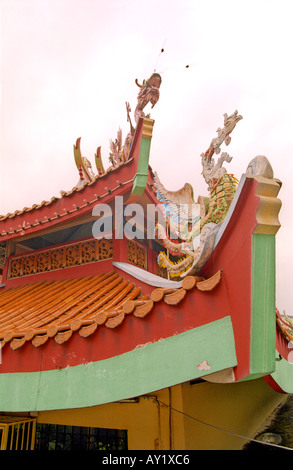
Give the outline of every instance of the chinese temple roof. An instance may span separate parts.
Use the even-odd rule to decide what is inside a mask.
[[[194,204],[192,187],[188,184],[176,192],[167,190],[148,164],[154,121],[142,113],[147,101],[154,105],[158,101],[160,81],[156,74],[141,89],[135,114],[136,128],[131,125],[129,104],[126,111],[131,128],[123,146],[120,129],[116,141],[111,141],[111,167],[105,171],[101,159],[99,147],[95,156],[98,175],[93,174],[90,163],[80,152],[80,137],[74,146],[74,155],[80,178],[77,185],[48,201],[0,217],[0,241],[7,260],[2,264],[4,284],[0,287],[0,347],[3,351],[2,377],[12,372],[31,372],[63,369],[67,388],[67,367],[95,363],[99,388],[106,394],[114,376],[113,370],[123,372],[122,361],[129,377],[134,376],[129,355],[138,369],[147,363],[149,373],[147,383],[129,385],[127,392],[100,398],[99,403],[159,389],[204,375],[229,370],[232,381],[255,376],[267,376],[275,366],[275,338],[276,334],[274,287],[275,266],[273,238],[280,226],[278,216],[282,202],[277,198],[281,183],[273,177],[273,171],[266,157],[259,156],[253,159],[239,182],[222,166],[233,158],[223,151],[216,164],[213,157],[220,152],[222,143],[229,145],[231,132],[241,117],[236,110],[231,116],[224,114],[224,127],[218,129],[206,152],[201,154],[204,178],[208,186],[209,197],[199,196],[195,214],[181,213],[182,206]],[[168,225],[166,229],[157,222],[156,231],[161,243],[144,245],[144,263],[138,263],[130,256],[131,248],[118,238],[105,255],[98,242],[81,231],[93,223],[93,208],[98,203],[113,203],[115,196],[123,196],[123,205],[138,202],[143,206],[160,203]],[[154,367],[153,360],[159,355],[169,362],[170,351],[177,366],[168,368],[162,372],[160,362],[156,366],[158,372],[155,384],[151,385]],[[279,315],[278,324],[282,339],[292,340],[293,336]],[[104,389],[101,385],[105,376],[104,361],[111,358],[116,367],[109,366]],[[173,240],[171,234],[177,233],[178,227],[181,241]],[[167,270],[168,280],[158,276]],[[189,356],[186,337],[193,352]],[[164,371],[167,375],[162,383],[161,376]],[[74,234],[68,232],[74,225]],[[134,272],[133,263],[140,272]]]

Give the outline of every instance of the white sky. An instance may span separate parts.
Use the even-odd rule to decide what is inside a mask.
[[[94,153],[101,144],[104,166],[108,168],[109,138],[115,138],[120,125],[124,138],[129,128],[126,120],[125,101],[129,101],[134,112],[138,89],[133,80],[147,79],[155,69],[162,74],[161,97],[150,116],[155,120],[150,163],[168,189],[180,189],[186,181],[192,184],[195,195],[207,195],[207,187],[201,175],[201,153],[206,150],[218,127],[223,127],[223,113],[232,114],[236,108],[243,117],[232,134],[232,141],[229,147],[222,146],[234,159],[225,167],[238,178],[244,173],[251,159],[260,154],[270,159],[275,174],[283,183],[280,195],[283,205],[280,216],[282,226],[277,235],[277,306],[293,316],[292,279],[293,251],[291,243],[292,217],[290,209],[293,168],[292,60],[293,34],[292,22],[293,4],[292,0],[123,0],[0,0],[0,176],[0,213],[4,214],[60,195],[60,190],[69,190],[78,182],[78,175],[73,156],[73,145],[80,136],[82,152],[94,165]]]

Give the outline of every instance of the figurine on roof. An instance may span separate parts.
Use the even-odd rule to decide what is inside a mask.
[[[110,152],[109,159],[113,166],[117,166],[124,162],[123,154],[122,139],[122,132],[121,128],[119,128],[117,134],[116,140],[110,139]]]
[[[159,90],[162,80],[160,74],[154,72],[148,80],[143,80],[142,84],[139,84],[137,78],[135,81],[136,85],[140,88],[137,99],[137,104],[134,113],[134,118],[137,127],[138,122],[141,117],[145,117],[144,108],[150,103],[152,109],[158,101],[160,95]],[[136,128],[132,123],[130,115],[131,110],[130,105],[127,101],[126,103],[127,119],[130,125],[130,130],[122,146],[122,133],[120,128],[117,133],[117,137],[114,141],[110,139],[110,162],[115,166],[116,166],[128,160]]]
[[[136,124],[137,124],[140,117],[144,117],[145,115],[143,111],[147,104],[151,103],[153,108],[158,101],[160,95],[159,90],[162,80],[160,74],[154,72],[149,79],[143,81],[142,85],[139,84],[137,78],[135,82],[140,89],[137,100],[137,105],[134,113]]]
[[[140,88],[137,99],[137,103],[134,114],[134,117],[136,125],[141,117],[145,117],[144,110],[149,102],[152,106],[152,109],[158,101],[160,95],[159,90],[162,80],[160,74],[154,72],[149,79],[143,81],[141,85],[139,84],[137,78],[135,81],[136,85]],[[119,166],[128,160],[136,128],[132,123],[130,114],[131,112],[130,104],[126,102],[127,121],[130,123],[130,130],[123,143],[122,138],[122,131],[119,127],[116,139],[109,139],[110,147],[109,160],[112,166],[116,167]],[[78,185],[82,185],[87,182],[94,180],[96,177],[93,172],[91,164],[88,159],[82,156],[80,146],[80,142],[81,138],[78,138],[74,147],[74,156],[80,177]],[[98,147],[95,157],[95,161],[98,172],[98,176],[105,173],[102,161],[101,154],[101,147]]]

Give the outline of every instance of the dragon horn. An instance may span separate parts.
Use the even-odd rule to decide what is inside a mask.
[[[138,79],[135,79],[135,82],[138,87],[142,88],[143,86],[144,85],[140,85],[138,82]]]

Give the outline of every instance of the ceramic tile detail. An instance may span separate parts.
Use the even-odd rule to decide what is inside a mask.
[[[86,338],[95,332],[97,328],[104,326],[111,329],[119,326],[127,315],[131,314],[138,318],[145,318],[152,310],[155,303],[162,301],[170,306],[179,304],[194,287],[203,292],[212,290],[219,284],[221,277],[220,271],[207,280],[194,276],[187,276],[182,283],[182,287],[174,289],[154,288],[150,295],[143,295],[140,289],[113,270],[112,272],[81,278],[65,280],[36,282],[19,287],[3,289],[0,293],[0,341],[1,347],[9,345],[14,350],[21,348],[26,342],[30,342],[35,347],[40,347],[50,338],[54,338],[58,344],[62,344],[70,339],[74,333]]]

